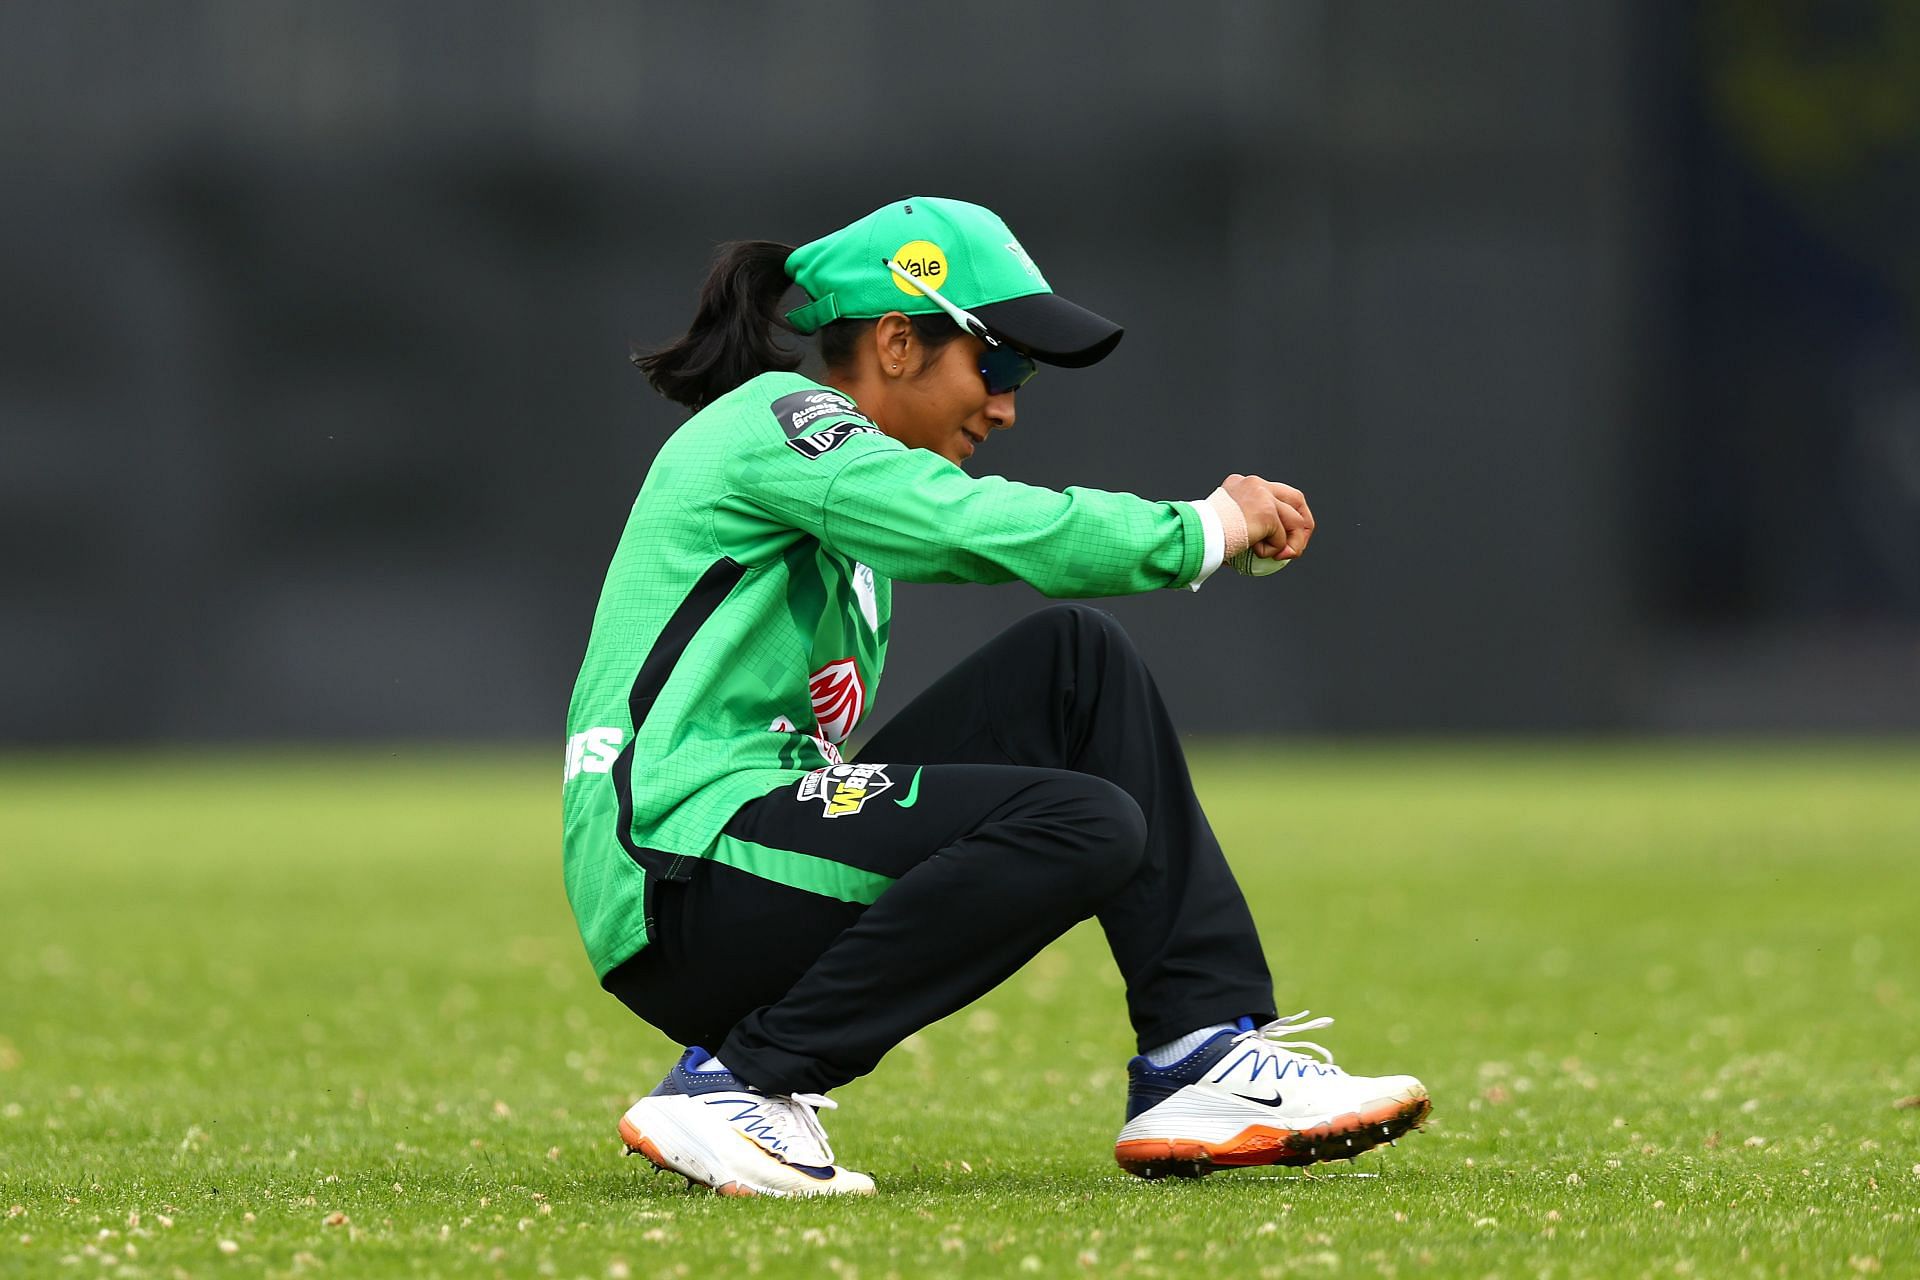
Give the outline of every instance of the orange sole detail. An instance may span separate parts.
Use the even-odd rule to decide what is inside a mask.
[[[1419,1127],[1432,1108],[1430,1098],[1423,1097],[1405,1102],[1386,1101],[1361,1111],[1344,1115],[1305,1131],[1254,1125],[1222,1143],[1174,1139],[1139,1139],[1116,1143],[1116,1161],[1126,1172],[1148,1179],[1203,1176],[1217,1169],[1274,1165],[1306,1166],[1317,1162],[1352,1158]]]
[[[642,1155],[660,1170],[675,1173],[685,1178],[690,1188],[705,1188],[705,1184],[687,1175],[669,1163],[653,1142],[644,1135],[623,1116],[618,1125],[620,1135],[629,1152]],[[737,1182],[733,1182],[710,1188],[718,1195],[730,1197],[752,1197],[758,1194],[754,1189]]]
[[[653,1143],[638,1130],[627,1117],[623,1116],[618,1123],[618,1129],[623,1142],[630,1153],[642,1154],[657,1166],[664,1169],[669,1168]]]

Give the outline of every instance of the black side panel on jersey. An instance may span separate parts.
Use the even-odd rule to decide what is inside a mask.
[[[698,631],[715,612],[747,572],[744,566],[724,556],[702,575],[667,622],[640,667],[630,691],[629,706],[633,733],[610,770],[618,801],[617,835],[625,851],[652,877],[673,880],[687,877],[686,859],[657,850],[639,848],[632,839],[633,806],[632,779],[634,748],[648,713]]]

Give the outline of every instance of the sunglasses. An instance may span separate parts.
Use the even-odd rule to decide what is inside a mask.
[[[1037,372],[1037,366],[1031,358],[998,340],[978,318],[945,298],[936,290],[925,286],[895,261],[882,259],[890,270],[932,301],[964,330],[972,333],[984,343],[979,362],[979,370],[990,395],[998,395],[1017,390]]]

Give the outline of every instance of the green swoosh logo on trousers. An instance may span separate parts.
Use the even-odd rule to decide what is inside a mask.
[[[917,801],[920,780],[922,770],[917,769],[911,781],[906,796],[895,800],[896,804],[904,808],[913,806]]]

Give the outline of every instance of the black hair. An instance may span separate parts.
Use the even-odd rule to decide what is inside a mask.
[[[796,371],[802,356],[781,342],[779,336],[795,332],[783,316],[780,304],[791,282],[784,268],[793,247],[770,241],[736,241],[720,244],[701,292],[695,316],[685,336],[653,352],[634,351],[632,359],[658,393],[697,412],[758,374],[771,371]],[[841,367],[853,356],[857,340],[875,321],[842,319],[826,324],[819,332],[819,354],[828,368]],[[944,314],[911,316],[917,338],[933,352],[960,336],[960,328]]]
[[[793,371],[799,367],[799,356],[780,345],[775,334],[792,331],[779,310],[789,283],[784,264],[793,247],[769,241],[733,241],[720,245],[702,290],[695,316],[686,334],[670,345],[648,353],[634,352],[633,360],[660,394],[695,411],[762,372]]]

